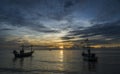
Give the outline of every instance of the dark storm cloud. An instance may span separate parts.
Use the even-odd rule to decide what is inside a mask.
[[[68,8],[72,6],[73,6],[73,2],[72,1],[69,1],[65,2],[65,3],[64,7],[67,8]]]
[[[66,40],[75,39],[76,37],[85,38],[94,36],[99,35],[101,35],[107,38],[118,39],[119,39],[120,35],[120,21],[115,22],[116,20],[120,20],[120,14],[119,16],[120,10],[120,1],[118,0],[0,0],[0,27],[3,25],[5,25],[2,23],[6,23],[6,24],[7,25],[1,28],[0,29],[1,32],[2,30],[2,33],[0,35],[4,36],[3,34],[7,34],[9,33],[3,31],[11,31],[16,30],[16,26],[18,29],[22,27],[35,31],[45,33],[59,33],[59,30],[53,29],[54,25],[56,25],[56,23],[54,23],[54,21],[58,23],[62,20],[68,21],[66,22],[68,23],[57,25],[57,28],[61,28],[58,26],[63,26],[63,28],[67,28],[65,26],[66,24],[68,29],[69,28],[74,31],[70,31],[68,35],[69,36],[62,37],[62,39]],[[90,26],[89,27],[87,23],[78,22],[77,24],[75,21],[78,20],[85,20],[85,22],[87,22],[86,19],[94,24],[90,24]],[[49,22],[53,22],[53,26],[49,26]],[[84,25],[87,25],[87,28],[84,27]],[[10,25],[10,29],[9,27],[5,27]],[[5,36],[6,38],[9,35]],[[48,21],[51,20],[53,21]],[[42,22],[44,21],[45,23]],[[63,30],[62,28],[61,30]]]
[[[34,27],[34,26],[29,29],[34,30],[38,32],[49,33],[59,33],[59,30],[55,30],[45,27],[38,27],[40,26],[36,27]]]
[[[106,1],[108,0],[103,0],[101,8],[100,8],[98,13],[96,13],[96,15],[94,19],[91,21],[96,22],[109,22],[107,21],[111,22],[109,21],[115,21],[120,19],[120,14],[119,16],[120,10],[120,0],[112,0]]]
[[[24,0],[26,1],[22,0],[1,0],[0,3],[0,21],[4,22],[8,22],[12,24],[13,25],[21,26],[28,25],[28,26],[30,25],[29,22],[32,24],[31,20],[32,21],[36,20],[40,18],[44,19],[42,18],[47,18],[56,20],[60,20],[65,19],[70,20],[68,19],[72,18],[67,15],[71,15],[73,13],[71,12],[78,11],[80,10],[80,6],[84,5],[84,4],[89,1],[85,0],[73,0],[75,1],[71,0],[52,0],[50,3],[49,0]],[[67,16],[69,17],[65,18]],[[75,9],[77,10],[74,10]]]
[[[49,33],[58,33],[60,31],[52,29],[51,29],[44,25],[45,24],[37,23],[39,24],[35,23],[29,23],[29,26],[25,26],[27,25],[23,26],[25,27],[38,32]]]
[[[39,26],[39,28],[45,28],[45,26],[43,24],[39,23],[35,23],[34,20],[38,19],[38,16],[35,11],[34,13],[34,11],[33,8],[34,10],[34,5],[39,3],[36,3],[40,1],[41,0],[32,1],[34,0],[24,0],[26,1],[20,0],[1,0],[0,3],[0,22],[7,22],[8,24],[13,26],[24,27],[24,26],[30,28],[28,27],[33,28],[37,28],[33,30],[37,30]]]
[[[0,30],[1,31],[8,31],[13,30],[15,29],[7,28],[3,28],[1,29]]]
[[[59,32],[56,30],[54,30],[47,27],[43,24],[35,20],[40,20],[45,18],[57,20],[60,20],[68,14],[70,13],[69,9],[68,9],[64,11],[64,4],[65,2],[65,7],[67,7],[67,8],[73,5],[70,5],[72,1],[68,0],[66,3],[66,1],[52,0],[50,3],[49,0],[24,0],[26,1],[22,0],[1,0],[0,3],[0,22],[4,22],[9,24],[7,25],[10,25],[20,27],[26,27],[31,29],[34,30],[41,32],[49,33],[54,32]]]
[[[94,36],[100,35],[105,37],[106,38],[120,39],[119,36],[120,38],[120,29],[119,31],[120,27],[120,21],[116,21],[116,22],[109,23],[97,24],[91,27],[89,27],[83,30],[75,30],[70,32],[69,36],[72,35],[70,36],[74,36],[83,35],[79,37],[84,38],[88,38]]]
[[[120,29],[119,31],[120,27],[120,20],[119,22],[120,18],[120,14],[119,16],[120,10],[120,1],[118,0],[112,0],[106,1],[108,0],[103,1],[101,0],[102,4],[100,5],[100,9],[98,11],[100,12],[96,13],[95,14],[95,18],[90,22],[95,22],[96,24],[93,23],[94,25],[83,30],[79,29],[71,31],[69,35],[65,37],[66,38],[68,37],[69,40],[69,36],[76,36],[74,37],[81,35],[80,38],[87,38],[99,35],[104,36],[104,38],[111,38],[111,39],[116,41],[117,39],[117,42],[120,38]],[[93,41],[97,43],[98,42],[103,43],[105,42],[103,38],[103,40]],[[98,5],[99,7],[99,4]],[[102,24],[99,24],[100,23]]]
[[[36,20],[39,20],[46,18],[51,19],[59,20],[61,19],[69,13],[66,10],[64,13],[63,9],[64,10],[63,6],[64,7],[64,1],[62,2],[63,1],[55,0],[51,0],[54,2],[49,2],[49,0],[24,0],[26,1],[22,0],[1,0],[0,3],[0,22],[7,22],[8,24],[9,25],[21,27],[27,27],[31,29],[32,28],[33,30],[49,32],[56,32],[56,31],[48,29],[48,27],[44,26],[44,24],[38,22],[38,21],[36,23]],[[69,3],[65,3],[65,4],[69,5],[67,4],[71,4]],[[61,5],[59,3],[60,1]],[[62,4],[63,2],[63,5]]]
[[[85,0],[50,0],[52,1],[46,0],[1,0],[0,3],[0,19],[3,23],[3,21],[12,23],[12,24],[21,26],[22,25],[29,25],[26,23],[32,21],[30,20],[35,20],[39,18],[45,18],[45,17],[50,19],[59,20],[65,19],[69,19],[72,17],[68,18],[70,17],[67,15],[71,15],[74,12],[79,12],[76,14],[83,12],[84,14],[84,12],[89,16],[90,14],[91,16],[93,11],[94,12],[93,14],[96,15],[96,16],[93,20],[94,22],[100,20],[102,20],[106,18],[111,17],[118,14],[119,8],[120,6],[119,2],[120,4],[119,0],[113,0],[115,1],[111,0],[107,1],[108,0],[103,1],[105,0],[91,0],[93,1]],[[95,13],[96,11],[99,11],[99,13]],[[67,18],[64,17],[68,16]],[[82,11],[81,9],[82,7]],[[101,9],[98,9],[99,8]]]
[[[70,36],[66,36],[64,37],[60,37],[64,40],[68,40],[76,38],[73,36],[74,37]]]
[[[120,34],[120,29],[119,31],[120,27],[120,21],[112,23],[101,24],[98,24],[91,28],[91,32],[95,34],[100,34],[105,36],[109,36],[118,37],[120,36],[119,32]]]

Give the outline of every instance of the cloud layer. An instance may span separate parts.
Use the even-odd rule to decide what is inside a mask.
[[[70,41],[74,42],[74,41],[78,42],[82,39],[89,38],[95,42],[96,43],[103,43],[107,41],[107,43],[115,42],[118,43],[120,35],[119,36],[120,30],[119,32],[120,26],[120,14],[119,16],[120,10],[120,1],[118,0],[91,0],[93,1],[87,0],[0,0],[0,32],[1,39],[4,38],[2,42],[4,43],[8,43],[5,41],[10,40],[11,36],[13,38],[12,41],[16,43],[15,40],[25,40],[24,37],[32,38],[35,39],[39,37],[40,39],[41,40],[48,37],[48,39],[54,35],[55,35],[53,39],[60,39],[64,41]],[[13,39],[16,38],[18,39]]]

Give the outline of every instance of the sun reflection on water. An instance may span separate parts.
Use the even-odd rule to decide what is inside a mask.
[[[64,60],[63,61],[64,57],[63,50],[60,50],[60,62],[63,62]]]
[[[59,65],[59,69],[60,71],[64,71],[64,62],[63,64],[64,60],[64,53],[62,52],[65,52],[61,49],[59,53],[59,59],[60,57],[59,61],[61,62]]]

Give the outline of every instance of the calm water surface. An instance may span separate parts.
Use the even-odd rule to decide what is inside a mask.
[[[53,51],[45,50],[35,50],[35,52],[32,57],[30,57],[19,59],[15,59],[12,53],[12,50],[5,49],[1,49],[0,54],[0,74],[120,74],[120,49],[94,49],[93,52],[95,52],[98,57],[98,61],[97,63],[91,62],[87,62],[83,61],[82,56],[81,57],[82,50],[51,50]]]

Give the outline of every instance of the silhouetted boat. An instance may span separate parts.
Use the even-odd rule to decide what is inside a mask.
[[[95,54],[94,53],[90,53],[90,54],[82,52],[84,53],[82,53],[83,59],[83,60],[87,61],[96,62],[97,60],[97,58]]]
[[[32,55],[34,51],[29,51],[31,52],[21,53],[23,54],[19,53],[15,53],[13,52],[15,57],[22,58],[23,57],[27,57],[32,56]]]
[[[88,61],[95,62],[99,59],[97,58],[95,53],[91,53],[91,48],[89,44],[88,43],[89,40],[87,39],[84,41],[86,45],[83,47],[88,50],[87,51],[86,53],[84,52],[82,52],[83,60]]]
[[[15,49],[13,52],[13,53],[16,58],[20,58],[32,56],[32,55],[34,52],[32,49],[32,45],[31,47],[31,51],[29,52],[24,52],[24,46],[20,46],[22,47],[22,49],[19,54]]]

